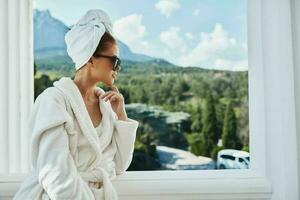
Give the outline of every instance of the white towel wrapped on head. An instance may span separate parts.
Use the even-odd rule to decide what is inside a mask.
[[[67,47],[67,52],[75,64],[76,70],[84,66],[88,61],[95,51],[101,39],[105,32],[110,33],[113,37],[113,26],[111,21],[107,13],[102,10],[98,9],[93,9],[87,11],[85,15],[81,17],[77,23],[67,32],[65,36],[65,40]]]

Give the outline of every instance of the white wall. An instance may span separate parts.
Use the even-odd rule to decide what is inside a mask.
[[[300,172],[300,2],[299,0],[291,0],[292,21],[293,23],[292,29],[293,33],[293,54],[294,68],[295,88],[295,93],[296,111],[297,131],[298,161],[298,172]],[[298,175],[298,180],[300,180],[300,173]],[[299,183],[298,191],[300,191],[300,185]]]
[[[0,162],[0,173],[13,173],[28,172],[29,168],[29,160],[28,155],[29,139],[26,132],[26,120],[29,116],[29,112],[32,106],[33,100],[33,69],[32,65],[33,61],[32,44],[32,24],[33,22],[30,10],[31,4],[31,0],[0,0],[0,65],[1,69],[0,78],[0,93],[1,91],[0,106],[0,158],[6,162]]]
[[[7,18],[7,9],[1,9],[0,14],[0,24],[1,28],[0,35],[0,59],[1,63],[0,66],[1,70],[0,79],[0,90],[1,94],[0,103],[0,138],[4,138],[7,137],[8,130],[7,129],[7,121],[1,119],[5,119],[7,116],[7,109],[8,99],[6,98],[7,94],[7,79],[6,75],[8,70],[7,68],[8,64],[7,59],[8,55],[7,50],[8,43]],[[0,155],[1,159],[6,160],[8,160],[7,153],[6,148],[7,150],[7,147],[5,143],[0,139]],[[7,1],[0,1],[0,8],[7,8]],[[8,168],[3,164],[1,165],[0,166],[0,172],[2,172]]]
[[[267,176],[271,181],[274,192],[272,198],[277,200],[294,200],[298,199],[298,173],[296,132],[295,109],[294,82],[293,53],[291,22],[291,9],[289,0],[262,0],[262,38],[263,58],[265,86],[266,127],[267,142],[266,140],[267,152],[267,169],[266,167]]]

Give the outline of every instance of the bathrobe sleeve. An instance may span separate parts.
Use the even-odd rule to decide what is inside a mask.
[[[133,119],[129,118],[128,117],[126,121],[122,120],[119,120],[116,114],[113,110],[109,101],[108,100],[107,104],[112,115],[112,119],[114,123],[114,129],[112,139],[115,144],[116,144],[117,148],[117,150],[113,159],[115,164],[115,168],[116,174],[117,175],[123,174],[128,168],[132,160],[133,156],[135,139],[136,139],[136,134],[139,124],[139,122]],[[97,88],[101,93],[105,93],[105,91],[101,88],[97,87]]]
[[[87,183],[82,178],[78,172],[73,159],[70,153],[69,148],[67,131],[65,126],[71,121],[64,105],[64,99],[51,89],[49,89],[37,99],[33,120],[33,140],[32,144],[34,149],[32,149],[33,152],[32,163],[38,172],[38,180],[39,182],[52,200],[71,199],[94,199],[94,196]]]
[[[116,174],[119,175],[125,172],[128,168],[132,160],[133,156],[135,139],[136,139],[136,134],[139,123],[139,122],[128,117],[126,121],[115,118],[114,125],[114,130],[113,139],[114,139],[117,146],[117,150],[114,158],[115,164]]]

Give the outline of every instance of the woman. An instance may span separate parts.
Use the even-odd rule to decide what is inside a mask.
[[[15,200],[38,200],[42,199],[61,200],[84,199],[88,200],[97,199],[114,200],[119,198],[111,181],[118,175],[124,173],[129,166],[132,159],[136,134],[139,123],[135,120],[128,118],[125,110],[124,97],[113,84],[120,67],[119,54],[117,44],[112,32],[112,24],[108,16],[104,11],[95,9],[87,12],[67,33],[65,37],[68,55],[74,60],[76,71],[74,80],[68,77],[63,77],[41,93],[37,98],[30,118],[29,129],[31,140],[30,150],[31,156],[31,173],[24,181],[14,197]],[[101,88],[95,86],[99,81],[111,87],[111,91],[106,92]]]

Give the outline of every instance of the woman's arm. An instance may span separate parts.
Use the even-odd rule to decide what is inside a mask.
[[[127,114],[125,108],[124,98],[115,86],[112,86],[113,90],[105,93],[102,89],[98,88],[97,94],[100,95],[102,94],[101,98],[105,100],[106,98],[110,99],[108,105],[111,111],[114,124],[114,128],[113,135],[112,139],[117,148],[116,154],[115,154],[114,158],[116,173],[118,175],[124,173],[128,168],[131,162],[133,157],[134,145],[136,137],[137,127],[138,129],[139,122],[127,117]]]
[[[135,139],[136,139],[136,134],[139,123],[139,122],[128,117],[126,121],[117,119],[114,122],[114,130],[113,139],[116,144],[117,148],[117,151],[114,158],[115,164],[116,174],[118,175],[124,173],[128,168],[132,160],[133,156]]]

